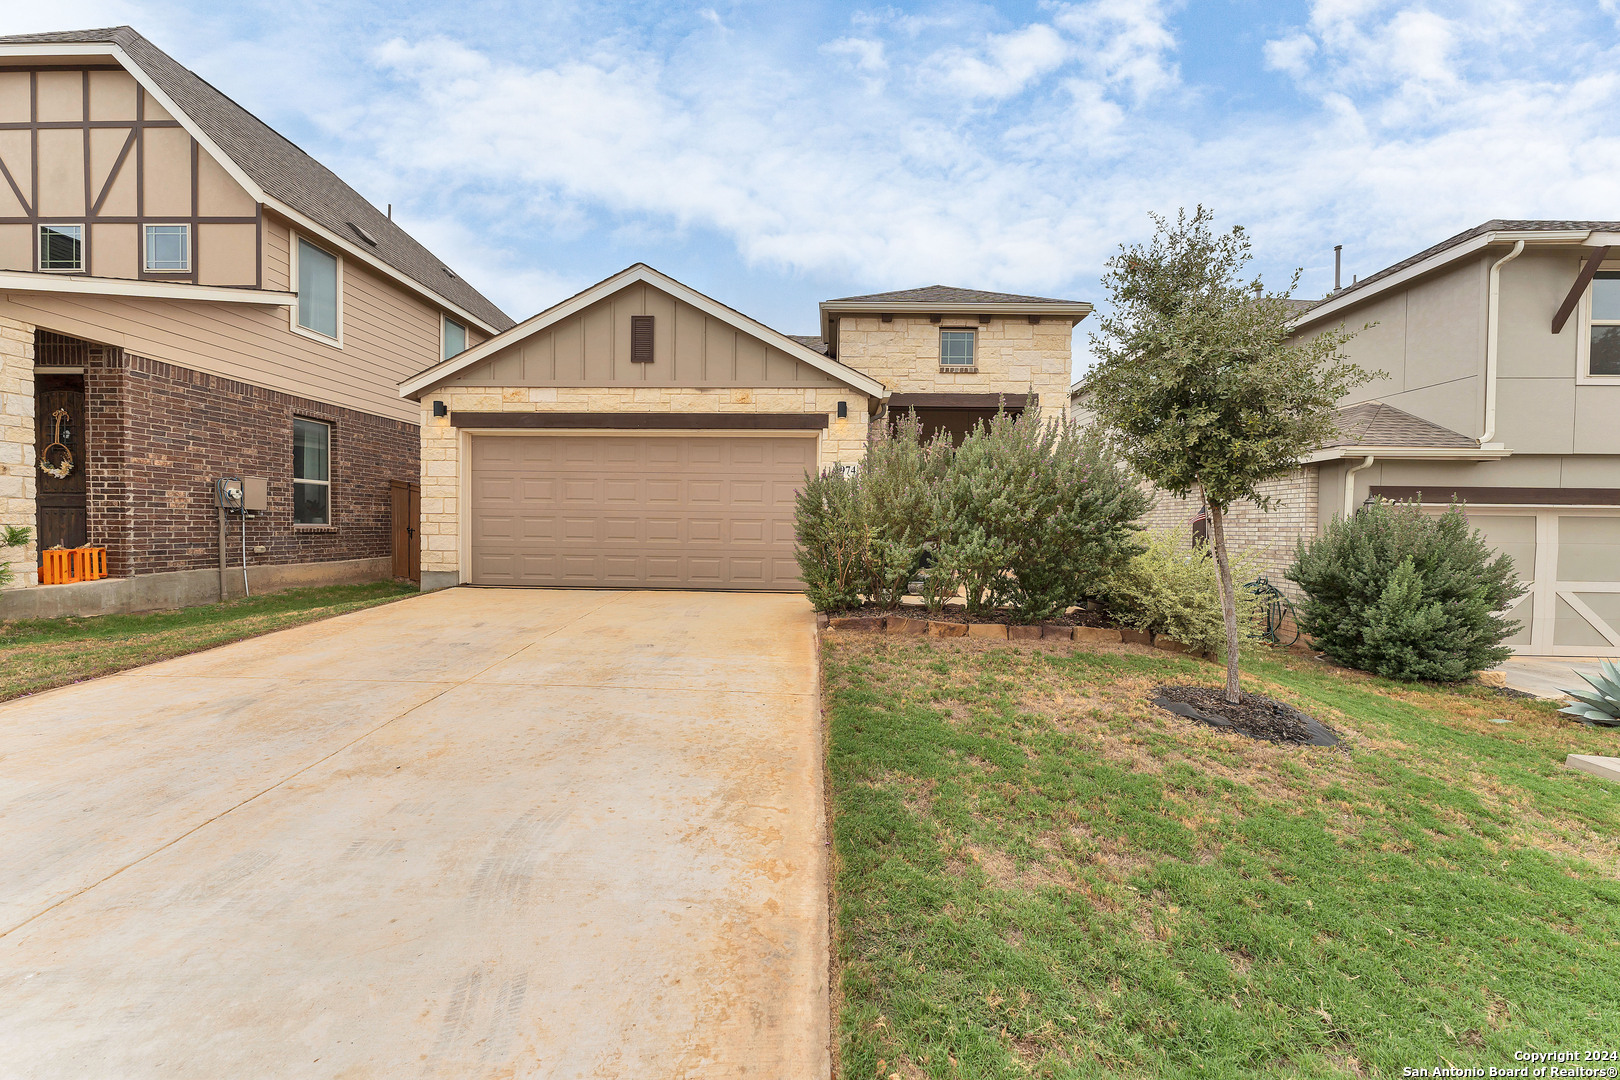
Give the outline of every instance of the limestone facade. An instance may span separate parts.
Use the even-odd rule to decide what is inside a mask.
[[[34,326],[12,319],[0,318],[0,526],[20,526],[30,530],[30,543],[23,547],[0,549],[0,560],[11,565],[13,572],[11,588],[37,585],[37,542],[35,456]]]
[[[817,461],[821,468],[858,462],[865,451],[868,426],[868,398],[852,388],[758,389],[741,388],[515,387],[498,388],[441,386],[425,394],[421,402],[421,570],[426,574],[458,572],[460,564],[460,498],[463,468],[459,431],[448,418],[432,416],[433,401],[443,401],[451,412],[644,412],[742,414],[751,413],[820,413],[828,416],[828,427],[818,435]],[[847,403],[847,418],[836,416],[839,401]]]
[[[878,315],[848,315],[838,319],[838,361],[882,382],[890,391],[902,393],[1035,393],[1048,419],[1065,415],[1070,382],[1072,326],[1068,320],[1047,318],[1032,324],[1028,316],[993,316],[982,325],[976,316],[962,318],[946,316],[937,324],[925,316],[895,316],[887,323]],[[942,329],[971,329],[976,331],[975,370],[971,372],[946,370],[940,368],[940,333]]]
[[[1261,493],[1276,500],[1270,513],[1263,512],[1255,503],[1245,500],[1229,509],[1225,522],[1229,550],[1256,557],[1261,571],[1274,586],[1297,597],[1299,589],[1283,575],[1294,562],[1296,543],[1316,536],[1319,493],[1318,470],[1308,465],[1261,484]],[[1149,528],[1188,529],[1204,503],[1196,492],[1183,499],[1155,489],[1155,506],[1142,520]]]

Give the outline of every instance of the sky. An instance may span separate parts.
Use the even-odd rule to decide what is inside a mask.
[[[1044,0],[1032,3],[557,2],[362,0],[0,0],[0,34],[129,24],[326,164],[403,225],[512,316],[522,319],[640,260],[786,333],[816,333],[819,300],[935,283],[1106,302],[1099,276],[1117,247],[1152,235],[1151,215],[1204,203],[1223,225],[1244,224],[1269,287],[1302,270],[1296,296],[1319,297],[1332,285],[1334,244],[1343,244],[1347,283],[1489,218],[1620,219],[1620,0],[1186,0]],[[1089,320],[1076,329],[1076,371],[1087,365]]]

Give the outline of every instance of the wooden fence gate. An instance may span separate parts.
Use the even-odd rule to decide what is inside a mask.
[[[396,480],[391,482],[393,577],[400,579],[407,579],[420,584],[420,484],[412,482]]]

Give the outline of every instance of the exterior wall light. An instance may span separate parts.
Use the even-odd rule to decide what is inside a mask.
[[[845,419],[848,415],[848,406],[847,401],[839,401],[837,404],[836,414],[839,419]]]
[[[448,410],[446,405],[443,401],[435,400],[432,406],[432,413],[434,417],[444,417],[448,415]]]

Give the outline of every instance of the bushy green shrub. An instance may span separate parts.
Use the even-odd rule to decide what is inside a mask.
[[[6,553],[6,549],[26,546],[29,542],[33,533],[29,528],[18,526],[2,526],[0,530],[0,589],[10,585],[14,578],[15,570]]]
[[[871,531],[866,556],[866,595],[883,607],[898,607],[933,537],[936,490],[951,452],[948,441],[922,440],[918,420],[908,414],[890,430],[887,425],[878,426],[856,476],[861,512]]]
[[[1127,471],[1116,463],[1096,437],[1080,433],[1072,425],[1044,423],[1035,409],[1016,416],[1002,412],[971,430],[946,467],[937,504],[940,563],[962,582],[969,610],[977,614],[1006,602],[1024,622],[1054,617],[1093,593],[1113,570],[1139,551],[1134,522],[1152,504]]]
[[[1506,659],[1513,651],[1500,644],[1521,627],[1501,614],[1523,591],[1508,555],[1493,555],[1483,536],[1470,528],[1461,507],[1454,505],[1442,515],[1424,514],[1416,504],[1376,503],[1330,525],[1322,537],[1298,544],[1295,563],[1286,574],[1306,595],[1298,610],[1299,627],[1336,663],[1396,679],[1456,682]]]
[[[857,606],[868,579],[867,552],[870,545],[870,527],[864,518],[857,479],[836,466],[806,480],[796,497],[796,553],[807,596],[817,611],[836,610]]]
[[[1107,578],[1098,596],[1112,615],[1128,626],[1161,634],[1201,651],[1215,654],[1225,647],[1224,615],[1219,595],[1216,565],[1207,548],[1194,542],[1189,529],[1152,529],[1145,537],[1145,548]],[[1244,588],[1236,589],[1239,633],[1245,645],[1258,639],[1264,601]],[[1234,581],[1250,581],[1258,574],[1258,565],[1249,555],[1235,554],[1230,558]]]

